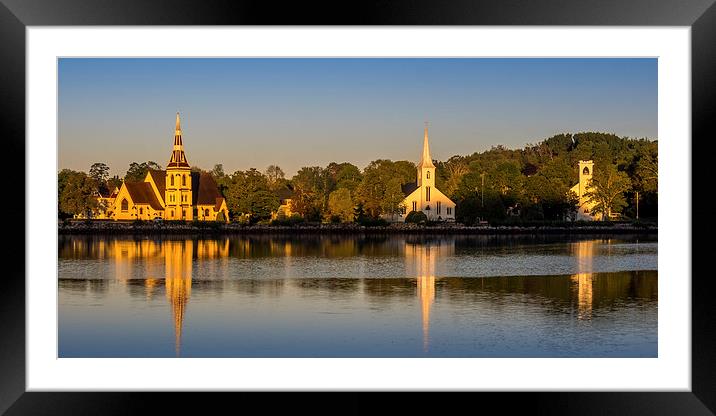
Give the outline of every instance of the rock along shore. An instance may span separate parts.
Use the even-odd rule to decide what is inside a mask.
[[[565,223],[557,225],[511,225],[489,226],[467,226],[459,224],[418,225],[414,224],[396,223],[385,226],[363,226],[356,224],[334,224],[306,223],[289,226],[266,225],[262,224],[249,225],[236,223],[194,222],[167,221],[162,223],[146,222],[97,221],[74,220],[70,221],[58,221],[58,234],[65,234],[308,234],[312,233],[323,234],[358,234],[362,233],[379,234],[401,233],[416,234],[657,234],[658,228],[653,224],[609,223]]]

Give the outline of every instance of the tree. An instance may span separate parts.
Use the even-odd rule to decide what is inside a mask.
[[[252,222],[270,218],[272,212],[278,209],[279,203],[277,196],[269,189],[267,178],[260,172],[253,168],[247,171],[238,171],[233,174],[229,183],[226,193],[227,204],[232,213],[237,214],[250,214]]]
[[[162,170],[162,166],[152,161],[140,163],[132,162],[125,176],[125,181],[136,182],[143,181],[149,169],[156,170]]]
[[[341,222],[352,222],[354,219],[354,205],[352,200],[350,191],[344,187],[331,192],[329,196],[328,208],[331,216],[335,216],[339,218]]]
[[[630,189],[631,182],[627,174],[619,170],[613,165],[607,165],[595,170],[593,176],[588,185],[588,192],[584,195],[588,197],[588,202],[595,204],[591,211],[592,215],[601,214],[603,218],[609,220],[613,212],[620,212],[622,208],[626,206],[626,201],[623,194]]]
[[[95,163],[91,165],[89,172],[89,176],[94,180],[95,180],[98,185],[106,182],[109,177],[109,168],[106,164],[102,163]]]
[[[94,179],[83,172],[79,172],[64,170],[58,176],[58,188],[62,188],[59,195],[59,207],[61,212],[77,215],[81,214],[89,217],[94,210],[98,208],[97,192]]]
[[[272,189],[276,189],[278,184],[282,182],[285,178],[285,174],[283,170],[279,166],[275,165],[269,165],[266,169],[264,174],[267,178],[269,185]]]

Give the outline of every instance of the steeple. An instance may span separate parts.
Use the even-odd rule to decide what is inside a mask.
[[[428,132],[428,124],[426,121],[424,131],[424,139],[422,157],[420,162],[418,166],[419,169],[428,168],[435,168],[432,159],[430,155],[429,147]]]
[[[176,115],[175,130],[175,134],[174,139],[173,150],[167,168],[185,167],[189,167],[184,151],[182,139],[182,133],[180,125],[180,117],[178,111]]]

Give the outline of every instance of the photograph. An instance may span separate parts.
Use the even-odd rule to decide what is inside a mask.
[[[57,358],[659,358],[658,156],[659,144],[659,57],[101,57],[57,56],[57,118]]]

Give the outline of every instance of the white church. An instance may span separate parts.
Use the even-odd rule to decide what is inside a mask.
[[[404,221],[407,215],[413,211],[421,211],[426,214],[429,221],[455,221],[455,208],[456,204],[435,187],[435,167],[430,155],[428,133],[428,129],[426,125],[424,132],[423,150],[421,159],[417,167],[417,178],[416,182],[403,185],[402,188],[405,198],[402,202],[399,220]]]

